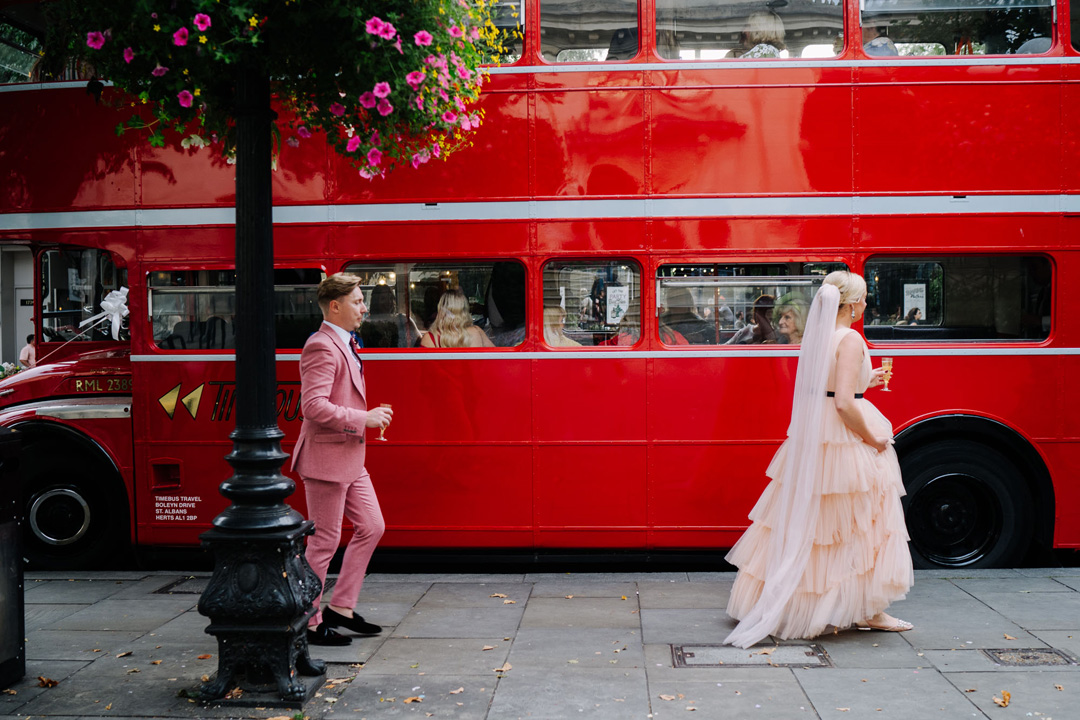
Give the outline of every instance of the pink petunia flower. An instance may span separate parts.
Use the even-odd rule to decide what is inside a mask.
[[[436,142],[432,147],[432,154],[434,158],[439,158],[441,153],[441,148]]]
[[[386,116],[393,112],[393,107],[391,103],[385,99],[379,101],[377,109],[381,116]]]
[[[467,80],[471,79],[473,73],[467,68],[463,66],[458,66],[457,71],[458,77],[464,80]]]
[[[300,126],[297,130],[297,135],[301,138],[306,139],[310,138],[312,134],[309,129],[305,126]]]
[[[333,103],[328,107],[329,112],[334,115],[340,117],[344,115],[345,110],[344,106],[339,103]]]
[[[378,33],[379,37],[388,40],[392,39],[396,34],[396,29],[390,22],[384,22]]]
[[[466,107],[462,99],[458,96],[454,96],[453,99],[454,103],[458,110],[458,111],[463,113],[466,111]]]
[[[135,56],[134,50],[130,47],[126,47],[123,52],[123,57],[126,63],[130,64],[133,60]]]
[[[457,120],[457,116],[452,110],[446,110],[442,115],[442,120],[448,123],[453,123]]]
[[[382,152],[377,148],[373,148],[368,152],[367,157],[368,163],[372,166],[378,166],[381,162],[382,156]]]
[[[378,146],[380,143],[380,136],[378,131],[374,131],[371,136],[370,140],[371,146]]]
[[[182,27],[173,34],[173,41],[176,46],[185,46],[188,40],[189,32],[186,27]]]
[[[358,170],[360,176],[364,178],[369,180],[375,177],[375,174],[371,172],[364,168]]]
[[[424,108],[423,100],[422,96],[418,95],[414,98],[414,102],[417,108],[422,111]]]
[[[426,77],[425,73],[421,71],[414,71],[407,74],[406,79],[407,83],[414,91],[419,89],[419,88],[423,83]]]
[[[372,93],[379,98],[386,98],[391,94],[392,90],[390,85],[386,82],[379,82],[374,87]]]
[[[414,34],[414,41],[417,46],[425,47],[431,45],[433,37],[430,33],[424,30],[421,30]]]
[[[368,20],[365,25],[365,29],[368,34],[377,35],[381,35],[382,27],[386,23],[376,16],[374,16]]]
[[[404,54],[401,43],[401,36],[399,35],[392,46],[401,54]]]
[[[87,33],[87,45],[91,48],[96,50],[102,48],[106,40],[105,36],[102,32],[95,31]]]
[[[367,109],[375,108],[378,99],[369,91],[359,95],[359,101],[362,106]]]
[[[350,138],[346,146],[347,152],[354,152],[361,146],[362,142],[359,136],[354,135],[354,136]]]
[[[159,64],[152,70],[152,75],[156,77],[161,77],[165,75],[170,69]]]
[[[180,106],[187,108],[192,106],[193,100],[193,94],[187,90],[183,90],[177,95]]]
[[[194,16],[193,23],[199,31],[205,31],[211,27],[211,18],[207,15],[203,13],[199,13]]]
[[[295,148],[299,147],[300,143],[299,139],[295,136],[291,136],[286,139],[286,144],[291,147]]]
[[[455,38],[459,38],[463,36],[463,32],[459,26],[455,25],[451,25],[448,31],[451,36]]]
[[[480,39],[480,33],[478,28],[474,26],[470,28],[469,35],[470,40],[475,41]]]

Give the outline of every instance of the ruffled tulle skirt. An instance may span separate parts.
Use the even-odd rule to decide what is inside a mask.
[[[896,454],[891,445],[880,454],[846,427],[835,410],[826,413],[822,467],[815,484],[814,501],[819,503],[819,517],[809,558],[797,589],[785,607],[778,626],[771,634],[781,638],[814,638],[831,627],[844,629],[884,611],[892,602],[904,598],[914,579],[907,532],[900,497],[905,493]],[[726,609],[731,617],[741,620],[759,599],[765,581],[769,576],[770,533],[779,520],[778,485],[786,463],[799,461],[789,456],[787,441],[778,450],[765,474],[772,479],[749,516],[753,523],[728,554],[727,561],[740,568]],[[890,424],[870,402],[863,400],[859,402],[870,427],[891,436]]]

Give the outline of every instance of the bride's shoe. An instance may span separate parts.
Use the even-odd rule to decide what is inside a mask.
[[[912,623],[882,613],[866,622],[856,623],[856,629],[863,631],[869,631],[874,630],[892,632],[902,632],[910,630],[914,627]]]

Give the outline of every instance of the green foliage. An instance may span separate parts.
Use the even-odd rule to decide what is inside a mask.
[[[64,61],[74,58],[90,66],[98,77],[127,92],[121,100],[136,109],[136,116],[116,131],[149,130],[151,145],[158,147],[184,139],[190,147],[215,142],[227,156],[233,152],[234,83],[239,66],[258,67],[272,79],[274,92],[284,112],[276,122],[284,141],[295,146],[318,132],[366,176],[381,175],[396,164],[411,163],[415,166],[468,145],[470,132],[480,124],[482,114],[469,108],[479,96],[483,75],[478,66],[498,56],[501,35],[492,22],[489,0],[322,0],[246,0],[219,2],[212,0],[115,0],[105,3],[59,0],[46,6],[53,18],[46,54]]]

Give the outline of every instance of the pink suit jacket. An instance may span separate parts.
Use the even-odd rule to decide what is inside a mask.
[[[304,478],[337,482],[350,482],[363,475],[366,452],[365,427],[367,418],[366,389],[363,376],[351,351],[345,348],[332,329],[323,324],[305,343],[300,362],[302,424],[300,434],[294,449],[291,468]]]

